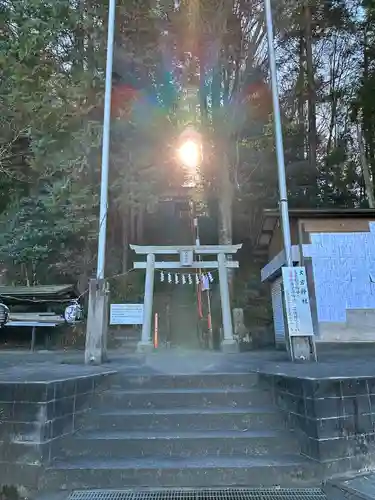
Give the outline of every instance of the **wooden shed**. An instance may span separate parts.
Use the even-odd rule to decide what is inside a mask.
[[[23,331],[31,338],[31,348],[34,349],[36,340],[36,331],[41,332],[45,342],[47,338],[58,327],[65,325],[64,311],[67,305],[80,297],[75,285],[69,284],[64,285],[11,286],[0,286],[0,298],[3,303],[8,306],[10,310],[9,319],[1,333],[0,342],[15,343],[24,338]]]
[[[298,210],[292,209],[290,213],[293,264],[306,266],[308,284],[316,342],[375,342],[375,210],[363,209]],[[279,210],[264,210],[264,215],[258,241],[258,252],[266,253],[268,262],[261,271],[261,279],[270,283],[273,308],[276,343],[284,342],[284,322],[281,295],[281,267],[285,265],[285,257]]]

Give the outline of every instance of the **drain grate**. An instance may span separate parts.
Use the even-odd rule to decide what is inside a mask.
[[[178,490],[180,489],[170,490],[106,490],[76,491],[70,495],[68,500],[327,500],[323,491],[317,488],[311,489],[273,488],[247,489],[236,489]]]

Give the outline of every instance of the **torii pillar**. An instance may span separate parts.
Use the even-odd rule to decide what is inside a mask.
[[[153,297],[154,285],[155,256],[153,253],[152,253],[147,254],[146,271],[144,302],[144,312],[142,328],[142,335],[141,340],[138,344],[137,351],[144,353],[153,351],[154,347],[151,336],[152,328]]]

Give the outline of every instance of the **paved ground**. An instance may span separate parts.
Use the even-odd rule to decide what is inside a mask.
[[[207,372],[237,372],[250,371],[251,360],[254,356],[258,360],[259,356],[246,354],[225,355],[216,352],[190,351],[174,349],[145,356],[124,354],[118,351],[109,352],[109,362],[100,366],[85,366],[83,360],[83,351],[55,352],[44,352],[14,351],[0,352],[0,382],[29,380],[30,381],[50,381],[105,372],[126,371],[133,373],[151,374],[193,374]]]
[[[290,363],[285,352],[272,350],[266,351],[259,351],[237,354],[223,354],[218,352],[198,351],[179,349],[166,350],[147,355],[130,355],[117,350],[109,353],[109,362],[101,366],[85,366],[83,360],[83,351],[38,351],[34,353],[27,351],[0,351],[0,382],[25,380],[32,381],[57,380],[99,373],[118,371],[128,371],[132,373],[167,374],[191,374],[213,372],[229,373],[238,372],[262,372],[300,377],[318,378],[375,377],[375,345],[361,347],[327,349],[319,354],[319,363]]]
[[[50,493],[44,494],[42,496],[38,496],[36,500],[67,500],[70,494],[66,492],[61,492],[54,494]]]
[[[98,367],[85,366],[83,363],[83,353],[69,353],[60,352],[42,353],[38,352],[32,353],[28,351],[7,351],[5,352],[0,352],[0,382],[13,382],[30,381],[35,382],[54,381],[106,372],[113,371],[109,364]],[[65,364],[65,359],[74,363],[75,364]]]
[[[345,480],[337,484],[342,487],[343,491],[343,497],[350,498],[360,498],[375,499],[375,474],[373,473],[367,474],[359,475],[351,479]]]
[[[284,359],[269,359],[265,356],[262,363],[258,364],[256,368],[256,372],[280,375],[285,375],[293,377],[301,377],[315,379],[327,379],[325,378],[337,379],[354,378],[352,377],[364,378],[375,377],[375,344],[361,344],[363,345],[353,346],[327,347],[318,349],[318,363],[306,363],[300,362],[292,363]],[[253,366],[257,363],[254,359]]]

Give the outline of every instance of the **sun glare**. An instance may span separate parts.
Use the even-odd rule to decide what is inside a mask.
[[[191,140],[188,140],[182,144],[178,151],[179,157],[181,161],[186,167],[190,168],[194,168],[198,167],[200,160],[200,149],[199,145],[195,142]]]

